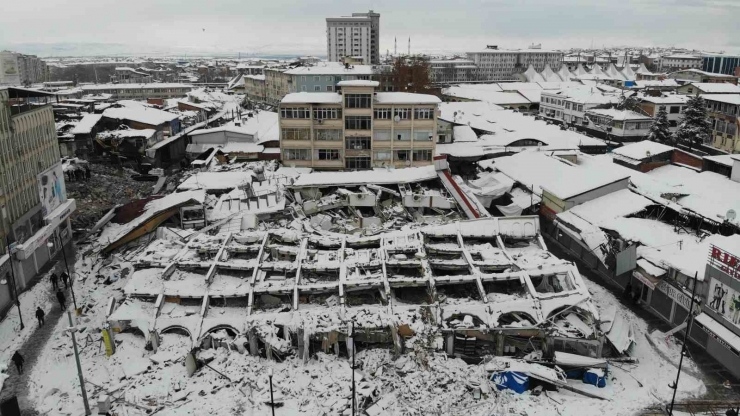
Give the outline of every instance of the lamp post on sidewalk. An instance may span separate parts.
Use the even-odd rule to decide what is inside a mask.
[[[356,416],[356,394],[355,371],[355,325],[354,320],[350,322],[350,331],[352,362],[352,416]]]
[[[683,358],[688,354],[687,347],[688,337],[691,330],[694,316],[693,311],[693,307],[695,300],[696,287],[698,284],[697,280],[698,276],[698,271],[695,275],[693,282],[694,284],[692,289],[691,300],[688,312],[688,324],[685,330],[683,343],[681,351],[681,355],[678,368],[677,375],[675,382],[669,384],[669,388],[673,389],[672,399],[668,411],[668,416],[673,416],[673,411],[679,380],[681,373]]]
[[[75,333],[77,330],[73,323],[71,312],[67,311],[69,323],[70,326],[67,331],[69,332],[73,342],[74,351],[79,379],[81,390],[83,402],[85,410],[85,415],[91,415],[91,412],[88,401],[84,378],[82,371],[78,348],[76,341]]]
[[[269,379],[270,389],[270,398],[271,402],[272,416],[275,416],[275,408],[273,392],[273,386],[272,382],[273,374],[273,369],[268,367],[268,371],[267,371]]]
[[[12,257],[8,240],[7,235],[5,239],[6,247],[6,251],[9,257],[8,261],[10,270],[11,278],[10,280],[4,278],[0,283],[7,284],[12,287],[13,294],[18,311],[19,318],[20,322],[20,330],[24,330],[24,324],[23,322],[20,304],[14,272]]]

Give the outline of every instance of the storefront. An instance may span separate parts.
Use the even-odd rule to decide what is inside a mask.
[[[706,297],[707,301],[703,305],[703,313],[695,318],[695,327],[691,332],[691,336],[694,341],[705,347],[708,353],[728,369],[735,377],[740,377],[740,257],[721,248],[712,245],[705,273],[705,279],[708,283]]]
[[[57,254],[62,245],[70,241],[72,233],[69,217],[76,208],[75,200],[67,200],[44,217],[45,225],[32,236],[21,244],[16,244],[12,249],[16,263],[16,280],[19,291],[24,289],[31,280],[44,266],[47,262]]]

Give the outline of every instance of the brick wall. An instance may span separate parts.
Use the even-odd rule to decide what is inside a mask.
[[[671,156],[671,162],[673,163],[687,165],[702,170],[703,168],[703,158],[678,149],[674,149]]]

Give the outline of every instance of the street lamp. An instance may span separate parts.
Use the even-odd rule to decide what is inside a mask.
[[[350,332],[351,345],[352,351],[351,350],[352,357],[352,416],[356,416],[356,395],[355,372],[355,327],[354,320],[350,322],[350,328],[349,326]]]
[[[79,379],[85,412],[85,415],[91,415],[91,411],[89,406],[83,373],[82,371],[78,348],[75,333],[77,332],[77,328],[75,327],[73,322],[71,313],[67,311],[69,323],[69,328],[65,331],[68,331],[72,339]]]
[[[267,373],[269,378],[270,390],[271,407],[272,411],[272,416],[275,416],[275,408],[273,390],[272,377],[273,379],[273,370],[272,368],[268,368]]]
[[[70,286],[75,312],[77,313],[78,308],[77,307],[74,289],[74,280],[72,275],[69,270],[64,243],[59,232],[59,230],[57,227],[55,234],[60,244],[61,249],[63,256],[65,264],[66,272],[68,276],[70,282]],[[48,242],[46,247],[53,248],[53,242]]]
[[[18,311],[20,323],[20,330],[24,330],[24,324],[22,318],[19,296],[18,295],[16,282],[15,278],[12,258],[12,254],[10,250],[9,242],[7,237],[7,235],[5,239],[6,245],[6,251],[9,257],[9,265],[11,276],[11,280],[7,280],[5,277],[2,281],[0,281],[3,285],[7,284],[12,286],[13,293],[15,298],[16,304]]]
[[[691,297],[691,301],[689,307],[688,324],[685,330],[683,343],[678,368],[677,376],[675,382],[669,384],[669,388],[673,389],[672,399],[668,411],[668,416],[673,416],[673,410],[679,381],[681,373],[683,358],[688,355],[687,346],[688,339],[694,319],[694,310],[695,295],[697,284],[698,272],[695,273]]]

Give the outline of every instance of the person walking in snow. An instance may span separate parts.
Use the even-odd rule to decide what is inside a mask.
[[[62,282],[63,282],[65,286],[65,290],[69,288],[69,283],[68,285],[69,280],[69,276],[66,272],[62,272],[61,276]]]
[[[56,296],[60,304],[62,310],[66,309],[65,308],[66,298],[64,294],[61,290],[59,290],[56,292]]]
[[[16,351],[12,357],[11,359],[14,363],[15,364],[19,374],[23,374],[23,365],[25,361],[25,360],[21,354],[17,351]]]
[[[36,311],[35,314],[39,322],[39,326],[42,326],[44,323],[45,313],[41,307],[39,306]]]
[[[59,279],[56,273],[52,273],[50,277],[50,278],[52,285],[53,290],[56,291],[58,288],[58,279]]]

